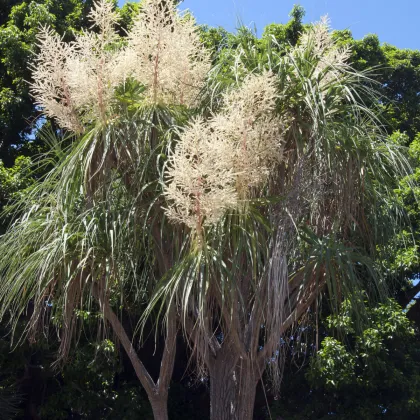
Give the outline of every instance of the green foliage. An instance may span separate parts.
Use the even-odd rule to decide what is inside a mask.
[[[344,345],[337,340],[331,337],[326,337],[322,343],[322,348],[318,353],[317,357],[318,365],[312,370],[310,379],[316,384],[323,383],[327,386],[334,387],[351,383],[353,379],[355,362],[353,356],[347,352]]]
[[[25,156],[19,156],[16,160],[14,165],[10,168],[5,168],[4,164],[0,160],[0,196],[1,201],[13,198],[15,194],[22,193],[33,181],[31,163],[32,165],[31,159]]]
[[[140,7],[140,3],[126,2],[121,8],[117,9],[119,15],[119,19],[120,35],[123,36],[131,29],[133,22],[133,18],[138,12]]]
[[[33,181],[32,163],[30,157],[20,156],[15,160],[14,166],[10,168],[6,168],[0,160],[0,201],[3,202],[14,198],[18,195],[24,194],[24,191]]]
[[[396,190],[398,196],[404,207],[406,222],[406,227],[393,238],[388,245],[386,252],[387,255],[385,263],[386,268],[392,273],[397,274],[401,277],[408,279],[412,276],[417,274],[420,268],[420,263],[418,249],[420,218],[419,200],[420,196],[420,138],[418,134],[411,142],[408,134],[396,130],[390,137],[396,144],[409,145],[408,152],[414,169],[413,173],[405,177],[399,178]]]
[[[111,419],[132,420],[140,418],[152,418],[150,406],[137,381],[120,380],[116,388],[115,383],[116,375],[121,374],[122,366],[119,361],[119,357],[112,341],[105,340],[97,344],[88,343],[78,348],[75,352],[70,361],[55,378],[55,387],[52,383],[49,388],[50,395],[43,405],[40,412],[42,418],[54,420],[67,419],[76,416],[81,419]]]
[[[232,44],[234,39],[233,35],[221,27],[216,28],[205,25],[200,25],[200,36],[201,42],[205,45],[208,50],[212,52],[212,57],[214,61],[219,61],[221,52]]]
[[[375,306],[368,310],[368,317],[362,329],[357,328],[359,321],[353,311],[351,301],[345,301],[339,314],[327,317],[319,326],[318,334],[324,337],[319,351],[312,357],[307,358],[309,353],[289,356],[284,376],[284,384],[280,398],[270,405],[271,417],[278,415],[288,420],[317,419],[327,419],[332,416],[341,420],[364,419],[368,420],[381,419],[396,419],[413,420],[417,418],[420,401],[420,352],[418,347],[419,337],[405,313],[395,301],[391,299],[386,302]],[[298,341],[305,337],[294,336]],[[311,328],[310,324],[305,328]]]
[[[380,415],[382,410],[382,417],[399,418],[414,418],[420,407],[420,353],[417,348],[415,331],[399,305],[393,299],[368,310],[368,322],[361,334],[355,334],[354,322],[340,322],[339,317],[331,316],[328,321],[331,327],[339,326],[341,331],[345,333],[345,342],[331,337],[325,337],[316,357],[312,359],[308,378],[313,387],[324,390],[328,395],[327,399],[332,397],[335,401],[338,418],[359,418],[370,419]],[[350,392],[354,406],[351,412],[340,403],[341,394]],[[348,320],[348,315],[344,314]]]
[[[383,81],[385,88],[385,94],[392,101],[385,105],[387,116],[390,122],[391,127],[407,133],[411,140],[420,130],[420,119],[419,115],[420,107],[418,99],[418,92],[420,92],[420,51],[401,50],[393,46],[385,44],[382,48],[386,61],[384,65],[388,67],[385,72],[385,77]]]
[[[0,410],[3,420],[10,420],[15,419],[20,412],[19,405],[21,398],[14,389],[12,389],[6,385],[6,388],[0,383]]]
[[[352,59],[356,68],[363,70],[373,67],[374,79],[380,83],[382,95],[381,102],[384,115],[384,124],[390,134],[395,131],[399,131],[408,135],[412,141],[420,128],[418,92],[420,91],[420,52],[415,50],[400,49],[388,44],[381,45],[377,35],[367,35],[361,40],[354,40],[349,30],[333,32],[335,37],[341,45],[349,45],[352,50]]]
[[[305,27],[302,22],[303,18],[305,15],[305,11],[303,7],[299,5],[295,5],[289,15],[291,18],[288,23],[284,24],[271,24],[266,26],[263,33],[262,37],[263,39],[267,38],[275,40],[277,45],[286,47],[290,45],[294,46],[298,42],[300,35],[304,30]]]
[[[8,204],[25,196],[26,191],[35,181],[35,175],[33,166],[30,157],[18,156],[13,166],[9,168],[6,167],[0,159],[0,234],[4,232],[5,227],[8,222],[8,218],[5,218],[3,213],[6,209]]]

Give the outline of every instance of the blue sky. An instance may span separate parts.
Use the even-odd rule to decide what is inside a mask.
[[[273,23],[285,23],[288,19],[288,14],[295,3],[301,4],[306,10],[305,22],[318,21],[320,16],[328,14],[330,18],[334,29],[350,29],[354,37],[358,39],[369,33],[376,33],[382,42],[388,42],[400,48],[420,49],[420,28],[419,24],[420,8],[420,0],[281,0],[185,0],[181,8],[189,8],[196,17],[199,23],[204,23],[214,26],[222,26],[229,30],[234,30],[238,17],[246,24],[256,28],[260,34],[266,24]],[[119,0],[120,5],[124,4],[126,0]]]

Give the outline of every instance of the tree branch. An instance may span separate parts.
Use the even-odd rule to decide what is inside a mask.
[[[172,376],[175,359],[176,351],[176,343],[177,333],[175,304],[172,302],[170,307],[168,311],[168,315],[166,323],[166,334],[164,350],[163,352],[159,376],[157,384],[159,394],[163,393],[167,393]]]
[[[104,314],[105,319],[110,323],[112,328],[125,350],[133,366],[139,380],[150,398],[152,398],[156,396],[157,387],[147,370],[139,358],[123,326],[118,318],[109,305],[109,304],[100,292],[98,283],[94,283],[92,287],[94,297],[98,300],[101,308]]]
[[[241,328],[238,311],[239,311],[236,293],[232,300],[232,314],[230,315],[225,304],[224,303],[220,292],[215,286],[215,295],[216,299],[221,311],[227,329],[226,334],[230,336],[231,341],[238,352],[242,357],[246,357],[246,349],[239,335]]]
[[[255,295],[254,301],[248,323],[245,330],[246,342],[249,351],[255,351],[257,347],[260,333],[261,325],[263,317],[263,306],[266,301],[267,295],[267,276],[263,276],[260,281],[259,286]]]
[[[191,317],[187,315],[185,318],[184,327],[189,340],[191,340],[194,345],[193,350],[198,349],[202,349],[198,351],[204,359],[205,363],[208,365],[209,361],[209,352],[208,352],[202,348],[202,344],[198,342],[195,331],[195,326],[193,321]],[[213,357],[217,357],[217,353],[221,348],[220,344],[214,335],[210,337],[205,337],[205,346],[209,348],[210,352]]]
[[[325,277],[322,274],[321,280],[317,281],[314,277],[312,281],[308,286],[305,291],[304,296],[297,300],[295,307],[291,311],[289,316],[285,320],[282,325],[281,330],[281,334],[285,332],[289,328],[301,317],[312,304],[322,290],[326,283]],[[272,342],[268,342],[264,347],[258,356],[260,364],[269,356],[267,353],[267,349],[271,347]]]

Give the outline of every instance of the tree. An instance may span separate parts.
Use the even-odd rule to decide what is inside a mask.
[[[265,38],[274,39],[277,44],[287,48],[288,44],[289,45],[293,46],[297,44],[299,39],[301,35],[304,31],[304,26],[302,23],[303,18],[305,15],[305,11],[303,7],[295,4],[292,10],[289,15],[291,17],[290,21],[286,24],[272,24],[268,25],[264,28],[263,39]]]
[[[376,113],[363,104],[364,97],[376,97],[367,73],[349,66],[350,50],[336,46],[324,21],[308,29],[297,44],[284,51],[270,48],[263,58],[256,48],[245,49],[252,41],[250,32],[242,31],[245,38],[230,55],[236,58],[220,79],[217,67],[210,72],[210,55],[203,47],[191,16],[179,17],[174,1],[145,1],[124,43],[115,31],[116,14],[108,1],[97,1],[90,15],[99,32],[83,32],[69,45],[47,28],[38,37],[41,48],[33,67],[33,93],[44,113],[75,136],[70,146],[58,148],[57,165],[16,207],[20,216],[0,241],[1,314],[11,313],[13,325],[32,303],[33,309],[27,329],[31,337],[47,320],[54,320],[61,333],[60,354],[64,361],[77,328],[77,309],[98,305],[108,326],[119,339],[147,393],[156,419],[168,418],[166,405],[179,325],[189,341],[198,366],[209,372],[212,419],[252,419],[256,387],[266,369],[270,372],[275,387],[280,383],[281,337],[315,305],[324,288],[336,312],[343,298],[351,298],[362,286],[370,296],[383,292],[374,260],[377,246],[387,238],[383,228],[397,228],[397,217],[384,209],[398,205],[394,181],[411,171],[399,145],[389,141],[378,126]],[[121,319],[131,306],[143,313],[138,329],[144,334],[150,319],[165,331],[160,374],[155,381],[141,361]]]
[[[14,166],[10,168],[5,167],[2,161],[0,161],[0,212],[4,213],[6,204],[18,199],[18,197],[24,195],[25,191],[34,181],[31,159],[24,156],[19,156],[16,160]],[[0,228],[1,233],[4,228]]]
[[[384,180],[379,182],[388,191],[381,197],[396,198],[390,188],[396,182],[376,167],[380,160],[399,155],[399,150],[375,133],[374,116],[354,98],[367,94],[359,80],[368,81],[366,75],[352,71],[346,64],[348,51],[336,49],[329,37],[325,24],[320,24],[303,37],[299,46],[276,57],[269,56],[270,70],[279,77],[280,102],[274,114],[293,117],[293,122],[284,123],[289,129],[283,139],[288,156],[272,174],[274,178],[266,189],[257,189],[257,197],[245,215],[232,212],[213,230],[203,230],[198,236],[206,245],[193,253],[183,271],[176,276],[170,289],[166,284],[161,293],[189,300],[183,302],[188,333],[200,358],[209,369],[213,418],[252,418],[256,385],[266,367],[276,367],[281,337],[292,324],[300,318],[315,301],[325,284],[333,302],[363,284],[359,277],[376,278],[371,263],[362,250],[373,258],[370,242],[379,243],[365,223],[352,218],[361,217],[381,225],[381,214],[367,204],[375,195],[377,175]],[[268,79],[258,85],[255,80],[246,78],[240,89],[223,101],[231,106],[214,119],[210,132],[222,132],[225,138],[235,139],[234,133],[239,133],[243,142],[255,137],[260,115],[267,116],[267,109],[257,116],[246,114],[252,106],[253,93],[244,99],[245,93],[257,91],[265,98],[270,98]],[[247,174],[247,181],[237,181],[237,188],[253,186],[253,167],[233,165],[234,172]],[[269,166],[269,159],[246,144],[239,160],[242,165],[247,165],[247,152]],[[303,204],[306,187],[310,191],[325,190],[325,194],[305,199],[310,205],[306,210]],[[246,56],[239,66],[237,77],[253,60],[242,50],[238,56]],[[265,197],[277,197],[282,204],[259,203],[261,194]],[[288,276],[286,256],[294,255]],[[206,125],[193,129],[205,136]],[[352,100],[345,93],[348,87],[355,93]],[[262,139],[271,140],[268,127]],[[404,173],[404,158],[397,158]],[[370,122],[365,126],[358,111]],[[186,164],[183,159],[180,171],[184,175]],[[375,194],[367,198],[362,191],[369,191]],[[272,143],[268,148],[273,155],[275,148]],[[341,209],[344,200],[351,207]],[[356,201],[361,207],[350,209]],[[180,182],[177,191],[186,187]],[[222,156],[214,160],[222,163]],[[264,128],[271,125],[265,120]],[[331,115],[328,110],[334,104]],[[350,126],[358,128],[354,133]],[[358,153],[364,149],[363,157]]]
[[[416,98],[420,88],[420,55],[418,50],[399,49],[394,46],[387,44],[382,45],[376,35],[367,35],[361,40],[353,39],[350,30],[334,31],[334,37],[340,45],[350,46],[352,50],[352,58],[355,68],[361,70],[374,67],[374,79],[380,83],[379,90],[382,95],[382,104],[384,115],[384,124],[390,135],[396,131],[407,134],[409,141],[413,140],[420,128],[418,118],[418,102]]]
[[[302,419],[327,418],[332,415],[339,420],[359,418],[367,419],[390,418],[413,419],[417,417],[419,403],[420,355],[415,331],[402,309],[394,300],[390,299],[367,310],[368,320],[362,328],[352,312],[349,302],[344,302],[341,312],[336,316],[331,316],[326,319],[325,328],[321,328],[322,342],[316,357],[310,357],[310,364],[307,369],[288,366],[287,378],[291,374],[300,379],[292,381],[292,386],[285,389],[282,396],[273,406],[272,416],[279,413],[289,419]],[[305,340],[294,342],[295,357],[303,359],[307,350]]]

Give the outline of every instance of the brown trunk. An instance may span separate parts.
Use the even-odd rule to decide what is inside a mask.
[[[257,381],[257,375],[253,368],[253,364],[247,359],[240,359],[226,346],[217,352],[217,357],[210,356],[208,361],[210,376],[210,416],[211,420],[252,420],[255,400]]]
[[[243,360],[241,359],[237,368],[239,381],[239,387],[238,402],[240,417],[240,419],[248,420],[252,420],[253,416],[257,386],[259,377],[256,371],[256,364],[251,363],[249,360]]]
[[[209,369],[210,371],[210,416],[211,420],[222,420],[239,419],[238,415],[238,411],[236,398],[237,380],[235,373],[236,369],[236,360],[232,360],[231,354],[222,354],[225,352],[219,351],[216,358],[211,358]]]
[[[156,398],[150,399],[150,401],[152,408],[154,419],[155,420],[168,420],[168,416],[167,401],[168,396],[167,395],[163,395]]]

